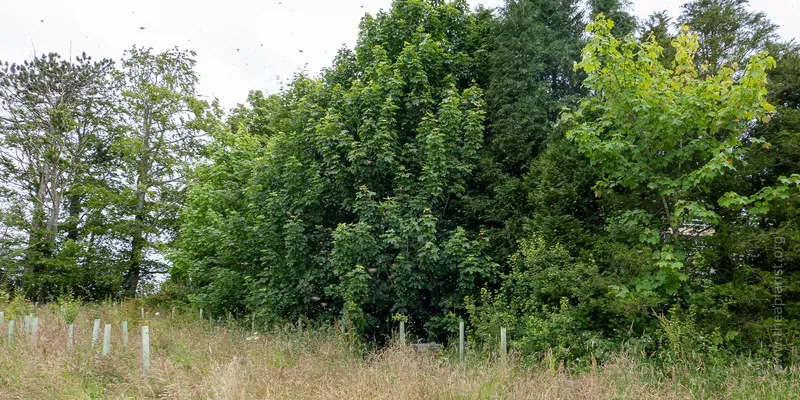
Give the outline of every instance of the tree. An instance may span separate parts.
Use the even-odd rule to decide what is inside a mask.
[[[108,78],[114,64],[108,60],[94,62],[84,54],[71,61],[61,60],[58,55],[51,53],[20,64],[5,64],[0,74],[0,134],[0,173],[5,201],[4,208],[15,216],[6,220],[5,232],[13,231],[12,236],[27,235],[27,241],[22,249],[6,252],[5,256],[25,265],[22,277],[27,295],[41,300],[77,284],[64,279],[66,271],[80,261],[77,254],[59,253],[79,241],[84,199],[91,176],[96,171],[91,167],[103,151],[110,127],[108,116],[112,91]],[[20,278],[15,271],[7,271],[7,277]],[[62,235],[62,223],[66,225],[66,236]]]
[[[671,30],[671,19],[665,10],[650,15],[647,20],[643,21],[639,28],[640,34],[640,41],[647,41],[652,35],[656,41],[663,49],[661,60],[666,68],[670,68],[674,62],[675,54],[675,50],[670,43],[675,39],[675,35]]]
[[[484,38],[474,32],[484,29],[485,17],[471,14],[465,1],[445,2],[397,0],[390,11],[364,18],[355,51],[342,51],[320,80],[300,76],[277,98],[252,103],[252,110],[239,112],[231,122],[236,131],[218,137],[212,146],[213,165],[200,167],[190,189],[173,270],[193,287],[192,298],[210,312],[257,313],[266,320],[307,318],[325,320],[344,318],[366,336],[382,340],[389,331],[391,314],[407,314],[411,327],[443,339],[464,307],[463,299],[495,276],[496,264],[485,255],[486,242],[480,233],[462,225],[461,203],[477,163],[484,132],[484,106],[482,91],[474,83],[479,77]],[[251,115],[271,115],[254,130]]]
[[[598,15],[602,14],[607,18],[614,21],[615,25],[612,29],[612,33],[615,37],[622,38],[634,32],[637,27],[637,23],[635,17],[626,11],[630,6],[629,0],[589,0],[588,4],[591,11],[591,15],[592,20],[596,19]]]
[[[688,25],[691,30],[698,35],[699,46],[695,59],[696,63],[704,73],[714,75],[726,66],[737,69],[736,65],[743,66],[750,57],[763,49],[769,43],[777,40],[777,26],[769,20],[765,14],[748,11],[749,0],[694,0],[683,5],[679,23]]]
[[[203,148],[207,131],[215,128],[216,110],[206,102],[199,99],[196,92],[197,76],[194,70],[195,53],[173,49],[157,54],[151,49],[134,47],[126,52],[116,77],[122,89],[118,112],[119,122],[123,130],[117,138],[113,149],[117,157],[119,171],[114,214],[117,218],[117,229],[128,242],[129,252],[123,290],[129,295],[135,294],[141,278],[167,271],[156,250],[161,250],[174,234],[178,209],[183,200],[186,173]]]
[[[278,108],[274,104],[281,101],[280,96],[276,95],[265,96],[263,92],[259,90],[249,92],[247,100],[248,105],[239,104],[232,110],[228,119],[229,127],[231,132],[244,131],[260,136],[267,137],[277,134],[272,128],[271,121],[279,117],[270,113]]]
[[[576,1],[508,1],[501,18],[493,32],[493,48],[490,60],[490,83],[487,93],[492,129],[486,151],[494,155],[502,170],[517,175],[527,167],[527,163],[541,151],[563,106],[580,93],[580,81],[572,66],[580,58],[580,50],[583,46],[582,34],[584,29],[583,16]]]
[[[576,1],[524,1],[507,1],[498,20],[492,26],[487,59],[488,69],[488,86],[486,91],[488,128],[478,170],[465,205],[474,224],[486,230],[495,260],[505,260],[514,253],[518,240],[524,237],[526,226],[532,214],[523,178],[533,162],[545,148],[554,131],[554,126],[563,107],[575,101],[582,92],[580,85],[581,76],[573,70],[574,62],[578,60],[583,46],[584,17]]]
[[[599,170],[601,177],[596,186],[597,196],[616,194],[625,196],[626,205],[618,204],[620,222],[641,226],[640,241],[653,247],[652,267],[646,268],[633,283],[636,293],[652,305],[660,304],[680,289],[682,283],[691,277],[684,270],[685,250],[680,243],[684,238],[698,236],[705,228],[689,229],[686,224],[699,222],[705,227],[715,226],[721,219],[708,186],[733,169],[734,161],[742,156],[742,139],[752,120],[766,118],[774,109],[766,100],[767,71],[774,66],[774,60],[763,52],[754,56],[740,77],[734,78],[732,69],[724,68],[710,78],[702,78],[693,63],[698,40],[684,29],[673,43],[676,51],[674,68],[667,70],[659,60],[663,50],[655,40],[639,43],[630,38],[620,41],[611,34],[612,22],[600,17],[589,26],[592,37],[578,66],[588,74],[585,84],[594,94],[582,101],[578,110],[565,116],[563,123],[574,124],[567,135]],[[621,295],[627,294],[628,288],[617,287]]]
[[[720,286],[726,283],[729,294],[721,290],[722,294],[709,298],[713,305],[724,296],[731,298],[724,302],[730,310],[728,319],[742,327],[742,341],[753,346],[763,342],[772,344],[758,351],[777,360],[790,354],[792,344],[797,342],[800,330],[797,287],[798,271],[798,256],[791,244],[800,239],[798,212],[800,206],[797,185],[800,181],[800,144],[799,140],[800,124],[797,93],[800,86],[800,53],[794,43],[768,44],[767,48],[776,59],[776,67],[769,71],[768,100],[777,107],[768,122],[755,124],[750,135],[756,141],[745,141],[745,155],[736,165],[738,173],[712,187],[712,191],[723,194],[721,203],[728,206],[720,212],[724,218],[703,256],[717,273]],[[775,303],[783,303],[780,315],[776,315]],[[702,321],[706,324],[718,321]]]

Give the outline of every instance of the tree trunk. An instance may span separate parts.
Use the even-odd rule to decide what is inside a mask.
[[[67,210],[69,215],[67,221],[64,225],[69,240],[76,241],[79,239],[79,229],[78,229],[80,218],[80,213],[82,209],[82,198],[78,195],[73,193],[67,195],[68,206]]]
[[[50,198],[52,205],[47,223],[47,242],[54,242],[58,233],[59,221],[62,203],[62,191],[60,179],[60,169],[55,165],[50,172],[49,182],[50,180]]]
[[[138,284],[141,277],[141,267],[144,251],[144,247],[145,241],[141,229],[137,228],[131,241],[131,249],[128,272],[126,272],[124,285],[126,296],[131,297],[135,296],[138,288]],[[142,223],[142,220],[137,215],[136,220],[137,225]]]
[[[28,261],[36,257],[32,252],[39,247],[41,239],[41,229],[44,224],[44,206],[47,183],[43,172],[40,172],[39,179],[35,203],[32,212],[30,233],[29,231],[28,248],[29,252]]]
[[[149,110],[145,109],[144,116],[142,138],[142,146],[140,152],[138,171],[138,175],[136,183],[136,205],[134,230],[131,241],[131,248],[128,271],[125,276],[125,288],[126,296],[135,296],[142,273],[142,264],[145,248],[147,243],[144,233],[144,227],[146,211],[146,194],[149,187],[150,159],[150,115]]]
[[[146,242],[144,232],[146,197],[146,183],[148,172],[146,151],[143,151],[143,158],[140,164],[136,193],[137,201],[134,223],[134,230],[131,241],[131,249],[129,261],[129,267],[125,277],[125,291],[127,296],[135,296],[141,276],[141,268]],[[149,141],[145,139],[145,144]]]
[[[131,249],[129,263],[129,267],[125,277],[125,288],[126,296],[132,297],[135,296],[141,276],[141,268],[146,242],[144,234],[146,190],[145,191],[146,169],[143,161],[140,165],[139,176],[137,180],[137,191],[136,189],[137,202],[135,216],[134,230],[131,241]]]
[[[45,225],[45,216],[44,205],[46,196],[47,180],[44,171],[45,165],[39,171],[36,197],[31,216],[31,223],[26,251],[23,275],[23,287],[27,296],[32,296],[34,288],[29,279],[36,276],[40,269],[38,264],[44,253],[44,238],[42,234],[42,230]]]

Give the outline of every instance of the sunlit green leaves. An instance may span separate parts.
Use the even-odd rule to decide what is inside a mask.
[[[632,209],[622,215],[647,227],[641,240],[656,249],[652,259],[654,270],[636,286],[641,290],[652,291],[659,289],[671,296],[686,276],[681,270],[684,261],[671,248],[670,238],[679,235],[697,235],[696,230],[682,228],[688,223],[717,224],[720,219],[708,186],[720,177],[735,170],[735,164],[743,159],[742,140],[753,120],[764,118],[775,109],[766,101],[766,71],[774,67],[776,61],[762,52],[754,56],[742,74],[735,77],[732,68],[722,68],[715,76],[701,77],[695,67],[694,58],[700,43],[685,27],[672,43],[675,54],[672,68],[666,68],[660,60],[663,50],[653,37],[641,43],[632,38],[620,40],[610,34],[614,23],[600,15],[586,30],[592,35],[583,53],[583,59],[575,66],[589,74],[584,83],[594,94],[582,101],[578,110],[563,117],[562,123],[570,127],[567,135],[600,171],[602,178],[597,183],[597,189],[633,193],[644,199],[652,199],[653,207],[646,209]],[[722,198],[725,204],[743,203],[734,194]],[[641,218],[649,213],[658,218]]]

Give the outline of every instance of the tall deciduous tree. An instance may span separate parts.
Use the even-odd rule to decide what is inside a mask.
[[[48,293],[63,290],[65,268],[78,262],[75,258],[58,259],[60,247],[67,239],[73,242],[78,240],[78,230],[81,224],[85,187],[97,157],[102,152],[108,138],[111,89],[108,78],[113,66],[110,60],[93,61],[84,54],[73,61],[61,60],[58,55],[50,53],[21,64],[5,65],[0,73],[0,177],[3,187],[4,205],[17,214],[5,228],[28,237],[22,253],[15,258],[24,264],[23,280],[27,294],[43,300]],[[67,235],[62,236],[62,224],[66,220]]]
[[[134,47],[127,51],[121,65],[122,69],[116,75],[122,91],[118,115],[123,129],[113,147],[118,156],[120,172],[118,184],[120,199],[116,202],[119,230],[128,242],[127,266],[124,281],[124,291],[130,295],[136,293],[141,278],[166,270],[157,251],[173,237],[178,209],[183,199],[184,178],[188,168],[200,153],[204,143],[205,130],[213,126],[214,115],[208,115],[210,108],[208,103],[199,99],[196,90],[195,53],[173,49],[160,53],[144,48]]]

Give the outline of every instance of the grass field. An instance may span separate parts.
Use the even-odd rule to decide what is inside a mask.
[[[0,399],[79,399],[102,398],[223,399],[636,399],[800,399],[800,369],[781,369],[743,358],[732,365],[709,365],[697,362],[670,367],[655,367],[639,354],[622,352],[603,364],[576,371],[546,361],[524,368],[513,356],[507,364],[474,356],[460,364],[452,350],[439,355],[417,355],[406,346],[396,344],[380,350],[368,351],[348,337],[331,329],[299,332],[289,329],[258,334],[235,326],[217,326],[194,315],[179,314],[173,319],[168,312],[149,313],[143,321],[134,305],[98,307],[82,310],[75,322],[75,346],[68,354],[66,347],[67,330],[59,313],[52,307],[39,308],[40,327],[36,341],[25,336],[20,322],[13,347],[6,344],[7,320],[0,328]],[[112,350],[109,356],[99,355],[99,348],[91,349],[92,321],[96,316],[112,326]],[[152,328],[152,365],[147,376],[142,374],[140,328],[144,323]],[[122,349],[121,320],[130,320],[130,349]]]

